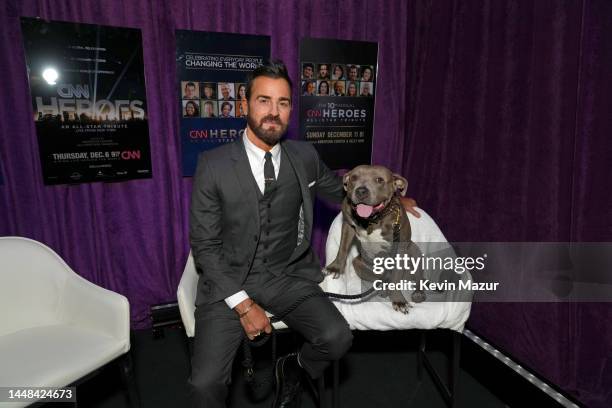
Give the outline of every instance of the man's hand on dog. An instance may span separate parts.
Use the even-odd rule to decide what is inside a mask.
[[[251,299],[249,297],[236,306],[234,309],[240,317],[240,322],[249,339],[252,340],[256,337],[264,332],[267,333],[271,333],[272,329],[269,319],[264,310]]]
[[[402,205],[405,210],[417,218],[421,217],[420,213],[414,208],[418,206],[415,200],[411,198],[405,197],[400,197],[400,200]]]

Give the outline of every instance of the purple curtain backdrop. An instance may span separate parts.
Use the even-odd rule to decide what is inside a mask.
[[[612,101],[612,48],[608,45],[612,34],[612,1],[455,1],[451,2],[410,2],[406,53],[410,62],[407,98],[407,144],[402,156],[403,172],[411,182],[410,193],[434,216],[450,241],[610,241],[612,237],[612,200],[610,174],[612,162],[612,145],[608,139],[612,131],[612,120],[608,111]],[[467,326],[589,407],[612,407],[612,306],[608,304],[475,304]]]
[[[380,51],[373,160],[409,177],[409,192],[438,222],[450,241],[611,241],[612,231],[612,198],[610,181],[612,118],[608,111],[612,103],[612,23],[612,3],[606,0],[580,1],[412,1],[388,0],[373,2],[350,0],[293,1],[94,0],[6,0],[1,7],[0,72],[4,84],[0,104],[0,163],[5,185],[0,185],[0,234],[32,237],[52,247],[80,274],[95,283],[125,295],[130,299],[133,327],[147,327],[149,305],[173,300],[188,251],[188,211],[192,179],[181,177],[176,99],[174,29],[185,29],[271,35],[273,56],[285,59],[293,78],[298,79],[298,44],[301,37],[332,38],[378,42]],[[98,183],[70,186],[43,186],[19,25],[20,16],[141,28],[143,36],[153,170],[153,179],[108,184]],[[612,308],[607,304],[475,304],[468,326],[592,408],[612,406]],[[313,243],[322,256],[326,230],[335,210],[319,205]],[[297,122],[294,114],[289,137],[296,137]]]

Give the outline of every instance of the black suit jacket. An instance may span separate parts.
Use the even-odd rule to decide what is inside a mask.
[[[207,304],[216,302],[240,291],[251,268],[260,234],[260,226],[257,187],[248,160],[243,140],[239,139],[233,143],[201,153],[194,180],[190,216],[190,238],[194,259],[200,275],[196,304]],[[281,142],[281,161],[288,160],[295,170],[302,193],[303,206],[299,222],[303,225],[301,239],[290,258],[285,273],[306,278],[318,282],[322,280],[319,262],[310,245],[313,220],[313,202],[316,194],[326,200],[338,203],[343,199],[344,191],[341,179],[326,167],[310,143],[286,140]]]

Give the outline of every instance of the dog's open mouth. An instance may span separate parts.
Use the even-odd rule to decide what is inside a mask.
[[[374,206],[361,203],[353,206],[358,216],[362,218],[368,218],[374,214],[381,211],[385,208],[386,204],[384,201]]]

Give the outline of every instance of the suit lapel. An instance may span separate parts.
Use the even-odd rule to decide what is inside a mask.
[[[260,227],[259,210],[259,204],[257,192],[255,191],[256,186],[245,148],[242,139],[240,138],[232,143],[233,147],[232,152],[232,159],[234,163],[233,169],[239,184],[244,194],[245,201],[250,204],[244,207],[250,210],[257,221],[257,231]]]

